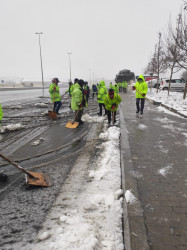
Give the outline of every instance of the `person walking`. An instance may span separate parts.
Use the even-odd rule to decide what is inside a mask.
[[[61,96],[60,95],[58,83],[60,82],[58,78],[54,78],[52,81],[52,83],[49,88],[50,95],[52,103],[54,100],[54,110],[52,111],[57,112],[55,113],[59,115],[59,110],[62,104],[61,100]]]
[[[100,116],[102,116],[102,108],[103,106],[105,110],[105,114],[106,116],[106,111],[104,103],[104,100],[107,94],[107,89],[105,85],[105,82],[103,81],[101,81],[99,86],[100,86],[98,91],[97,102],[99,103],[99,107],[100,111],[98,114]]]
[[[115,93],[113,89],[109,89],[108,95],[106,96],[104,101],[105,107],[107,111],[108,121],[109,126],[111,122],[111,114],[114,120],[114,124],[116,121],[116,112],[121,101],[121,99],[120,95]]]
[[[119,92],[119,88],[117,82],[113,87],[114,92],[117,94]]]
[[[83,91],[84,82],[81,78],[78,82],[79,83],[75,83],[75,87],[72,93],[71,104],[71,109],[75,111],[75,121],[78,122],[80,123],[78,124],[83,124],[85,123],[81,120],[83,113],[83,108],[88,106],[87,105],[86,99],[84,95],[84,89]]]
[[[127,93],[127,81],[125,81],[124,84],[123,92],[126,93]]]
[[[1,126],[1,122],[3,117],[3,111],[0,103],[0,124]]]
[[[94,100],[94,95],[97,94],[97,87],[94,83],[92,86],[92,96]]]
[[[143,75],[140,75],[137,80],[136,84],[131,88],[134,90],[136,90],[136,109],[137,107],[136,113],[139,113],[140,112],[142,116],[143,112],[145,103],[145,99],[148,89],[147,83],[145,81]],[[140,103],[141,101],[141,105],[140,107]]]
[[[88,102],[88,101],[90,93],[90,89],[88,85],[88,82],[85,82],[84,87],[84,93],[86,96],[87,104]]]

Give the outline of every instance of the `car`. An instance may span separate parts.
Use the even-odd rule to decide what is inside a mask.
[[[185,82],[184,79],[171,79],[171,80],[170,90],[179,91],[184,91],[185,86]],[[170,81],[169,79],[165,79],[161,81],[160,90],[168,90],[169,86],[169,81]]]
[[[151,80],[147,81],[148,87],[149,88],[151,88],[151,82],[152,82],[152,86],[153,88],[157,88],[157,79],[152,79],[152,81]],[[158,88],[160,86],[161,82],[161,80],[158,80]]]

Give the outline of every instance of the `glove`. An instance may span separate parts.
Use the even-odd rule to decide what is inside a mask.
[[[147,96],[145,95],[147,94],[142,94],[143,97]]]
[[[116,104],[114,104],[116,103],[112,104],[112,109],[115,109],[116,108]]]
[[[80,103],[79,108],[82,108],[84,106],[81,104]]]
[[[84,90],[84,94],[87,94],[87,90]]]
[[[133,85],[132,90],[135,90],[137,88],[134,86]]]

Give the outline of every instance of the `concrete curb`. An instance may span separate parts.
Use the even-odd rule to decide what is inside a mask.
[[[124,212],[123,216],[124,238],[124,242],[125,250],[150,250],[148,243],[147,238],[146,228],[145,228],[143,212],[139,198],[139,195],[137,187],[137,180],[133,177],[132,172],[134,169],[134,165],[132,160],[130,148],[128,138],[128,132],[126,127],[125,120],[123,112],[124,108],[123,107],[123,103],[121,103],[119,111],[120,115],[120,127],[121,131],[120,146],[121,168],[122,176],[122,188],[124,193],[123,212]],[[130,189],[131,191],[137,199],[136,203],[131,204],[127,204],[125,198],[125,192]]]

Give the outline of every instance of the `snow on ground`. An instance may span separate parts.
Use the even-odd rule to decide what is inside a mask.
[[[158,169],[158,173],[165,177],[170,171],[170,169],[173,167],[169,166],[167,166],[163,168],[159,170]]]
[[[35,103],[35,106],[38,107],[44,107],[42,108],[48,107],[48,104],[41,102],[43,103]]]
[[[83,122],[84,121],[91,122],[95,122],[99,123],[103,121],[104,119],[104,117],[100,116],[102,117],[94,116],[89,116],[88,114],[84,114],[82,117]]]
[[[81,162],[76,163],[68,178],[64,184],[60,193],[55,203],[44,224],[43,228],[40,232],[34,245],[32,245],[32,250],[44,250],[42,249],[51,250],[63,249],[72,250],[98,250],[102,249],[109,250],[115,249],[120,250],[124,249],[122,230],[122,215],[123,211],[122,207],[123,199],[123,192],[121,188],[120,151],[119,146],[120,128],[113,126],[100,135],[100,139],[104,141],[98,145],[101,151],[94,165],[89,167],[89,171],[86,169],[87,177],[84,173],[82,178],[89,180],[82,187],[79,179],[82,171],[76,168],[84,167],[83,165],[89,164],[89,159],[87,164],[87,156],[81,160],[83,164],[80,166]],[[77,189],[81,189],[78,193]]]
[[[159,90],[157,94],[157,90],[153,88],[152,90],[152,92],[150,88],[148,91],[147,97],[152,99],[153,100],[158,102],[162,102],[162,104],[167,105],[167,106],[175,109],[181,113],[185,115],[187,115],[187,98],[185,99],[183,99],[183,92],[170,92],[169,97],[167,91],[161,91]],[[163,109],[165,108],[159,107]]]
[[[0,133],[4,133],[8,131],[18,130],[22,128],[24,128],[24,126],[20,123],[16,123],[18,124],[10,124],[6,126],[1,126],[0,129]]]
[[[144,130],[148,127],[147,126],[143,124],[139,124],[138,127],[139,129]]]
[[[134,204],[132,203],[136,202],[137,199],[136,198],[130,190],[126,190],[125,195],[126,202],[129,204]]]

